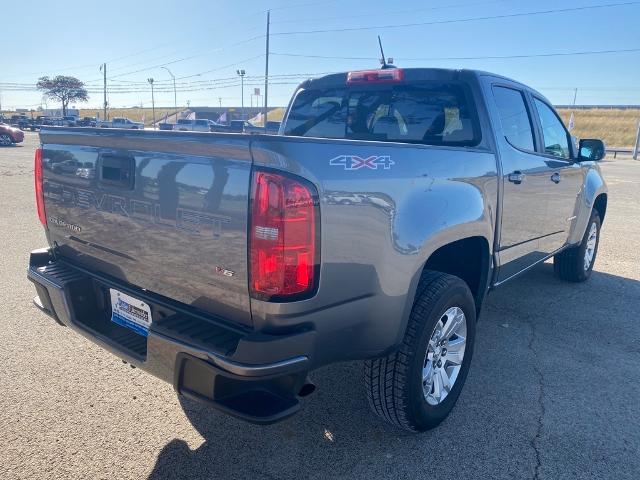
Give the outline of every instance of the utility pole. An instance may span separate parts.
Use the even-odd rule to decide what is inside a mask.
[[[176,82],[176,78],[168,68],[163,66],[162,68],[166,70],[169,73],[173,80],[174,96],[174,107],[176,123],[177,123],[177,118],[178,114],[177,107],[177,103]]]
[[[636,140],[635,145],[633,153],[633,159],[636,160],[638,159],[638,155],[640,151],[640,122],[639,120],[638,125]]]
[[[578,91],[578,88],[575,88],[574,90],[573,105],[575,108],[577,95]]]
[[[219,107],[222,108],[222,97],[218,97],[219,103]]]
[[[153,127],[154,131],[156,128],[155,106],[154,93],[154,89],[153,85],[154,83],[154,79],[152,78],[148,78],[148,82],[151,86],[152,100],[152,107]]]
[[[266,38],[266,44],[265,67],[265,80],[264,103],[264,110],[263,114],[264,118],[264,124],[265,134],[267,131],[267,124],[268,102],[268,89],[269,61],[269,57],[270,17],[270,10],[267,10]]]
[[[107,97],[107,66],[105,62],[101,67],[103,74],[104,83],[103,84],[103,121],[107,121],[107,104],[108,106]]]
[[[241,80],[241,119],[243,120],[245,119],[244,102],[244,96],[243,92],[244,86],[244,77],[246,73],[244,69],[240,70],[237,70],[237,74],[240,76]]]

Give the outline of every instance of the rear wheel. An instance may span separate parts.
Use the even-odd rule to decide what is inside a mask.
[[[422,431],[433,428],[445,419],[454,406],[465,382],[472,356],[475,337],[476,314],[473,297],[466,283],[457,277],[439,272],[425,271],[422,276],[403,342],[398,350],[386,357],[365,361],[365,382],[370,405],[375,413],[392,424],[411,431]]]
[[[586,280],[590,277],[596,258],[599,242],[601,223],[598,211],[594,209],[591,214],[584,236],[580,244],[574,247],[568,248],[554,256],[554,272],[561,279],[574,282],[581,282]]]
[[[13,142],[11,137],[7,134],[0,134],[0,146],[8,146],[12,145]]]

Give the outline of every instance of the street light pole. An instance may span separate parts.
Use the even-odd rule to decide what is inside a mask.
[[[177,118],[178,114],[177,107],[177,99],[176,82],[176,78],[168,68],[163,66],[162,68],[166,70],[170,75],[171,76],[173,81],[174,95],[174,107],[176,122],[177,124]]]
[[[103,121],[107,121],[107,108],[108,104],[107,99],[107,65],[105,62],[100,68],[103,74],[103,93],[104,97],[103,106]]]
[[[244,77],[246,73],[245,70],[241,69],[243,70],[237,70],[237,74],[240,76],[241,80],[241,119],[243,120],[245,119],[244,104],[244,97],[243,93],[244,85]]]
[[[264,118],[264,128],[266,134],[267,132],[267,127],[268,105],[268,94],[269,72],[269,50],[270,28],[270,10],[267,10],[266,40],[265,63],[265,76],[264,99],[264,110],[263,114]]]
[[[154,95],[154,89],[153,85],[154,83],[154,79],[152,78],[148,78],[148,82],[151,86],[152,100],[152,106],[153,124],[153,128],[155,131],[156,127],[155,104]]]

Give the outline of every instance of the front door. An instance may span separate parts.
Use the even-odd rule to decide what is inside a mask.
[[[553,233],[541,240],[541,248],[549,253],[553,252],[564,246],[568,238],[572,225],[575,221],[577,203],[583,183],[583,171],[579,163],[574,163],[570,146],[571,138],[563,123],[552,107],[543,100],[534,96],[533,101],[536,113],[535,117],[540,135],[540,153],[551,170],[547,187],[548,216],[547,221]]]

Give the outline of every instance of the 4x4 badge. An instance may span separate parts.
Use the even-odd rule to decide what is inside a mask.
[[[358,170],[362,168],[368,168],[374,170],[381,168],[388,170],[395,164],[388,155],[379,156],[375,155],[364,158],[354,155],[340,155],[329,160],[329,164],[333,166],[342,166],[346,170],[350,171],[354,170]]]

